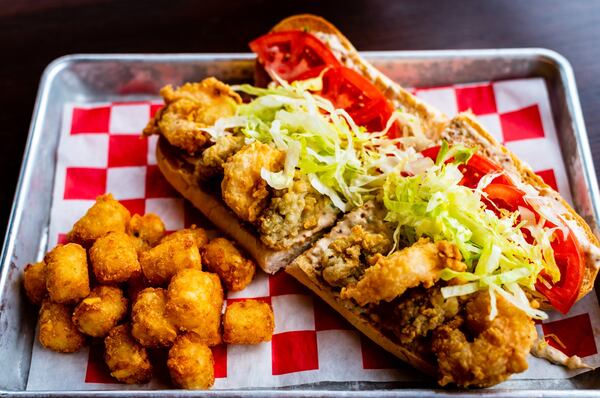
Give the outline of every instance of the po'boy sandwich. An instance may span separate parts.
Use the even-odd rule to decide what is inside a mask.
[[[256,83],[267,87],[229,86],[212,78],[175,89],[168,86],[161,91],[166,103],[144,131],[160,135],[157,151],[158,166],[169,182],[209,218],[247,250],[268,273],[282,267],[324,299],[366,335],[387,350],[416,367],[437,377],[441,385],[490,386],[528,368],[526,357],[536,341],[533,319],[545,319],[544,309],[554,308],[564,313],[592,288],[600,263],[600,244],[588,226],[565,201],[518,159],[498,143],[467,113],[450,120],[394,83],[362,59],[343,35],[320,17],[302,15],[283,20],[271,32],[249,44],[257,56]],[[559,361],[569,366],[583,366],[575,357]]]

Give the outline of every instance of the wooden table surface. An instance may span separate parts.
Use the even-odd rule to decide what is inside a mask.
[[[600,45],[600,1],[478,0],[456,2],[427,0],[405,1],[380,0],[308,1],[275,0],[161,1],[77,0],[0,0],[0,160],[2,188],[0,192],[0,228],[4,228],[10,211],[39,80],[45,66],[58,56],[73,53],[146,52],[230,52],[247,50],[247,42],[265,32],[276,22],[286,16],[303,12],[309,12],[322,15],[338,26],[359,50],[416,50],[466,48],[543,47],[553,49],[566,56],[574,67],[597,174],[600,170]]]

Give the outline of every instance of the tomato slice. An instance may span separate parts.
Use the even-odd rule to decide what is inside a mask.
[[[492,201],[498,208],[507,210],[514,212],[518,210],[519,206],[528,208],[535,213],[525,201],[523,197],[525,193],[511,185],[499,183],[491,183],[482,190],[488,194],[488,200]]]
[[[286,31],[269,33],[249,43],[251,50],[257,54],[259,61],[273,79],[275,74],[286,81],[291,82],[300,78],[304,79],[318,76],[323,69],[329,66],[340,66],[341,64],[329,48],[313,35],[309,33],[297,30],[298,31]]]
[[[349,68],[343,67],[335,67],[326,71],[323,77],[323,87],[320,95],[330,100],[336,108],[345,109],[357,125],[363,126],[369,131],[380,131],[384,129],[388,121],[394,110],[392,103],[369,81],[357,72]],[[389,131],[390,138],[394,138],[400,133],[397,125]]]

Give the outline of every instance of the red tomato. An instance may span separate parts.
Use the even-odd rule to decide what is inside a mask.
[[[289,82],[303,78],[315,77],[325,68],[329,66],[337,66],[341,65],[329,48],[313,35],[302,31],[282,31],[269,33],[249,43],[251,50],[257,54],[259,60],[264,66],[266,70],[273,78],[275,74]]]

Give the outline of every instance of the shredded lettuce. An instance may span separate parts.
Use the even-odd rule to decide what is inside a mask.
[[[547,253],[551,250],[549,238],[552,232],[546,230],[542,235],[543,243],[529,244],[518,226],[518,213],[504,212],[500,218],[483,204],[480,192],[459,184],[462,174],[455,163],[443,164],[449,157],[467,159],[473,154],[457,150],[445,149],[436,160],[436,164],[419,174],[406,176],[399,172],[389,174],[383,188],[383,200],[387,211],[386,220],[397,223],[397,238],[400,228],[413,228],[415,239],[426,235],[435,241],[446,240],[456,245],[460,251],[467,266],[466,272],[459,272],[448,269],[442,270],[441,279],[448,281],[457,278],[465,284],[442,287],[444,297],[469,294],[477,290],[492,289],[535,318],[544,319],[546,314],[531,307],[521,287],[532,289],[541,270],[550,270],[550,275],[554,275],[557,270],[552,256]]]

